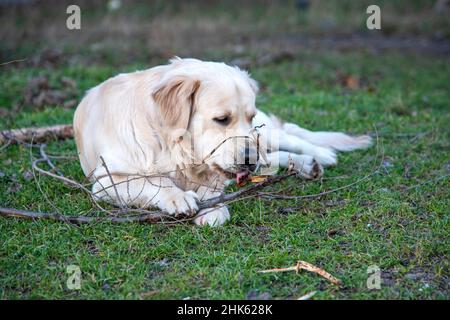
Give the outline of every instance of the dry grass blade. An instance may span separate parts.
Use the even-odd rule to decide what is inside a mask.
[[[301,270],[306,270],[311,272],[316,273],[328,280],[332,283],[336,285],[340,285],[342,281],[333,276],[329,273],[322,269],[307,262],[303,261],[298,261],[297,265],[295,266],[284,268],[278,268],[259,271],[261,273],[274,273],[278,272],[295,271],[298,273]]]
[[[317,292],[318,291],[312,291],[298,298],[297,300],[308,300],[314,296]]]

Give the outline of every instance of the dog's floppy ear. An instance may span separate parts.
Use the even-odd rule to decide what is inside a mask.
[[[196,94],[200,86],[200,81],[183,76],[177,76],[169,79],[156,88],[152,95],[155,102],[159,105],[161,115],[164,122],[164,125],[174,130],[179,129],[185,130],[188,128],[191,115],[193,112]]]

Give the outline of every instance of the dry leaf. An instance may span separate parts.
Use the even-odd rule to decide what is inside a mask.
[[[350,89],[358,89],[360,85],[360,83],[359,78],[351,75],[350,75],[346,77],[345,78],[345,86]]]
[[[267,180],[267,177],[265,176],[252,176],[251,178],[251,182],[254,183],[262,182]]]
[[[338,83],[344,87],[352,90],[360,88],[360,80],[358,76],[353,75],[340,72],[337,72],[337,79]]]

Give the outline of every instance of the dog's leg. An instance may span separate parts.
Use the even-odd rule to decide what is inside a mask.
[[[156,207],[170,214],[185,214],[195,212],[198,208],[197,204],[198,196],[194,191],[184,191],[179,188],[168,177],[150,177],[146,178],[137,176],[124,176],[112,175],[110,176],[104,176],[95,181],[93,187],[93,193],[96,198],[102,200],[121,206],[131,206],[143,208]],[[114,180],[114,184],[110,181]]]
[[[286,168],[291,164],[295,167],[293,168],[298,171],[301,176],[307,179],[314,179],[322,176],[323,172],[323,168],[312,156],[308,155],[303,155],[295,154],[284,151],[275,151],[277,152],[268,153],[267,157],[270,162],[271,166]]]
[[[372,140],[370,136],[364,135],[353,137],[340,132],[322,132],[324,131],[315,132],[302,128],[295,124],[291,123],[283,123],[283,129],[287,134],[296,136],[318,146],[334,149],[338,151],[351,151],[357,149],[362,149],[366,148],[370,146]]]
[[[324,166],[335,165],[337,162],[337,158],[335,153],[333,150],[315,145],[310,143],[309,142],[294,135],[287,134],[284,130],[278,129],[273,129],[270,134],[278,136],[278,150],[271,150],[272,152],[279,151],[286,151],[290,153],[299,154],[309,155],[313,157],[318,163]]]
[[[213,208],[204,209],[198,212],[198,216],[194,219],[194,223],[198,225],[203,225],[218,226],[223,225],[226,221],[230,219],[230,214],[226,205],[218,205],[217,207]],[[201,200],[204,200],[219,196],[221,192],[220,192],[209,187],[201,186],[197,192]]]

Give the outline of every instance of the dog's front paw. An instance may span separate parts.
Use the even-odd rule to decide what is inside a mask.
[[[230,215],[227,207],[225,206],[221,206],[223,207],[215,208],[210,208],[202,210],[198,213],[198,216],[194,219],[194,223],[198,225],[202,225],[217,226],[223,225],[226,221],[230,219]]]
[[[318,163],[324,166],[329,166],[337,164],[337,156],[335,152],[333,150],[321,147],[316,147],[314,150],[313,154],[311,154]]]
[[[170,214],[174,215],[179,214],[188,214],[195,213],[198,209],[197,201],[199,196],[193,191],[185,191],[177,189],[165,190],[161,189],[160,191],[161,193],[158,198],[157,205],[160,209],[165,211]]]
[[[315,179],[320,178],[323,174],[323,168],[312,156],[306,155],[300,155],[292,158],[293,164],[294,165],[293,169],[298,171],[298,174],[302,177],[308,179]]]

